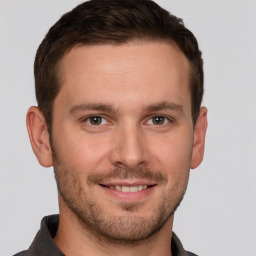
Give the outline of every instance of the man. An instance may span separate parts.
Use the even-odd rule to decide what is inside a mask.
[[[39,107],[31,107],[27,114],[27,126],[32,148],[40,164],[46,167],[53,166],[58,189],[60,214],[46,217],[42,220],[41,228],[29,249],[16,255],[148,255],[174,256],[196,255],[184,250],[182,244],[172,230],[174,213],[183,198],[189,178],[190,168],[196,168],[201,162],[203,158],[205,136],[207,125],[207,109],[201,106],[203,91],[203,73],[201,53],[196,40],[192,33],[184,27],[182,21],[169,13],[150,0],[91,0],[80,5],[65,15],[51,28],[39,47],[34,65],[36,94]]]

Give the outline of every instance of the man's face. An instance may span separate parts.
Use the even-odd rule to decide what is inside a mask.
[[[54,167],[62,203],[69,208],[86,228],[91,228],[99,235],[113,239],[129,241],[139,240],[150,236],[159,230],[163,225],[169,221],[185,192],[189,176],[193,147],[193,127],[191,113],[191,102],[189,84],[190,65],[183,54],[173,45],[161,42],[133,43],[116,46],[109,45],[97,46],[85,46],[73,48],[63,59],[60,66],[61,89],[54,103],[52,132]]]

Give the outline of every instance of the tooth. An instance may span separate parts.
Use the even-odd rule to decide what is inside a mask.
[[[118,185],[116,185],[115,188],[116,190],[121,191],[122,191],[122,187]]]
[[[129,192],[130,190],[128,186],[122,186],[121,189],[122,187],[122,192]]]
[[[138,186],[134,186],[130,187],[130,192],[137,192],[138,190]]]
[[[131,186],[132,187],[126,186],[114,185],[116,186],[109,186],[110,189],[115,189],[119,191],[126,192],[135,192],[143,190],[147,188],[147,185]]]

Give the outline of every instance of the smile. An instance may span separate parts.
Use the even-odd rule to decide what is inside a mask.
[[[148,188],[155,186],[153,185],[138,185],[134,186],[120,185],[111,185],[109,186],[101,184],[101,186],[103,186],[107,188],[115,190],[126,193],[132,192],[133,193],[140,191],[145,190]]]

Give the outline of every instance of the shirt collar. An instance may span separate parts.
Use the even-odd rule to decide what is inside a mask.
[[[59,220],[59,215],[50,215],[52,216],[47,216],[42,219],[41,224],[40,230],[38,232],[33,242],[29,248],[30,255],[33,256],[46,256],[44,255],[51,256],[64,256],[64,255],[58,248],[55,244],[53,240],[56,234],[58,228]]]
[[[53,240],[56,234],[58,228],[59,220],[59,215],[51,215],[43,218],[41,222],[41,226],[33,242],[29,248],[30,255],[32,256],[36,255],[37,256],[46,256],[44,255],[53,256],[64,256],[64,255],[58,248],[55,244]],[[173,231],[172,236],[171,244],[172,254],[174,256],[184,256],[195,255],[189,253],[185,251],[180,241]]]

